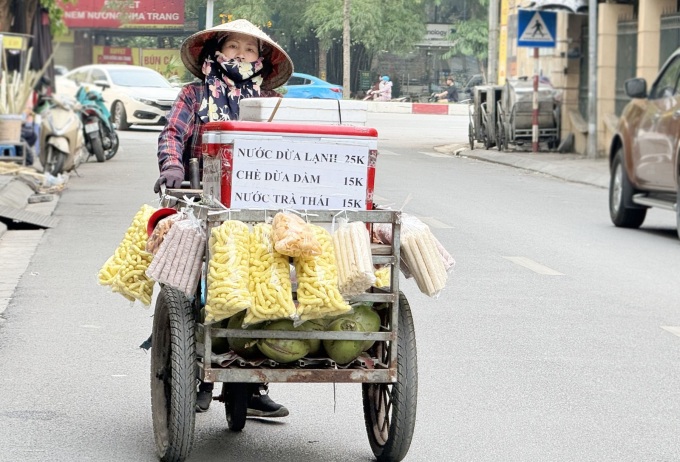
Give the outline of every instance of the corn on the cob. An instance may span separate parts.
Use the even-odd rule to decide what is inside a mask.
[[[337,265],[339,290],[344,297],[348,297],[362,293],[369,289],[375,282],[375,278],[370,247],[370,239],[364,223],[359,221],[341,225],[332,235]]]
[[[251,295],[248,289],[248,282],[250,251],[250,233],[248,227],[245,223],[234,220],[229,220],[212,229],[209,243],[211,256],[208,264],[207,285],[207,295],[205,309],[206,315],[205,322],[218,322],[250,307],[252,303]]]
[[[287,318],[291,319],[296,316],[296,310],[292,297],[290,273],[290,266],[287,257],[274,250],[271,236],[272,232],[272,225],[261,223],[254,226],[251,236],[250,245],[249,287],[252,296],[252,304],[247,310],[243,323],[245,326],[265,321],[269,321]]]
[[[313,233],[321,247],[321,254],[314,257],[300,257],[294,260],[298,283],[297,295],[298,305],[298,316],[300,321],[304,321],[342,314],[352,309],[344,300],[338,289],[338,279],[335,255],[331,235],[327,230],[315,225],[310,225]]]

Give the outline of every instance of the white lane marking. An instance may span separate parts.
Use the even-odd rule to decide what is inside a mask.
[[[127,374],[113,374],[112,377],[127,377]]]
[[[679,337],[680,337],[680,327],[674,326],[661,326],[661,328]]]
[[[429,152],[424,152],[420,151],[417,153],[423,154],[428,156],[437,158],[452,157],[452,156],[445,154]]]
[[[539,274],[548,275],[564,275],[561,273],[525,257],[516,257],[504,256],[504,258],[533,271]]]
[[[94,329],[101,329],[101,326],[93,325],[82,325],[79,327],[83,328]]]
[[[427,224],[431,228],[446,229],[450,229],[453,227],[449,225],[440,221],[435,218],[431,217],[427,217],[419,216],[417,217],[423,222]]]
[[[380,149],[378,151],[378,155],[399,156],[400,156],[400,154],[392,151]]]

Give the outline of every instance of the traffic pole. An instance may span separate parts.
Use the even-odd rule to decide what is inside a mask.
[[[540,70],[539,63],[539,48],[534,46],[534,65],[533,88],[532,113],[532,151],[537,154],[539,147],[539,100],[538,96],[539,82],[539,74]]]

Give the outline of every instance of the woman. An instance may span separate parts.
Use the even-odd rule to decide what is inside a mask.
[[[247,20],[240,19],[193,34],[181,45],[181,57],[188,70],[202,81],[183,86],[168,115],[167,123],[159,135],[158,156],[160,175],[153,189],[158,193],[162,184],[170,188],[179,188],[184,179],[188,179],[189,161],[192,157],[201,159],[201,140],[205,123],[209,121],[228,120],[238,120],[240,99],[251,97],[282,96],[273,90],[286,83],[293,71],[293,64],[287,53],[266,34]]]
[[[390,80],[389,76],[385,75],[381,78],[379,86],[378,97],[377,95],[377,100],[382,101],[390,101],[392,96],[392,88],[393,84]]]
[[[192,157],[201,159],[201,140],[205,123],[211,121],[238,120],[240,99],[252,97],[281,96],[273,90],[287,82],[293,71],[293,64],[286,52],[267,35],[249,21],[241,19],[198,32],[186,39],[181,47],[181,57],[188,70],[202,81],[183,87],[168,115],[167,123],[159,135],[158,156],[160,175],[154,187],[154,192],[159,193],[162,183],[171,188],[180,188],[182,182],[189,174],[189,161]],[[289,414],[287,409],[269,398],[266,385],[255,385],[248,406],[247,415],[261,417],[283,417]],[[207,412],[212,400],[213,383],[202,382],[199,386],[197,398],[197,412]]]

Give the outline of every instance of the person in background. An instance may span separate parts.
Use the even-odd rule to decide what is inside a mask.
[[[201,163],[201,141],[205,122],[239,120],[239,102],[244,98],[274,96],[281,96],[275,89],[285,84],[293,71],[293,63],[285,51],[266,34],[247,20],[240,19],[193,34],[184,41],[181,47],[181,58],[188,70],[201,80],[183,87],[169,112],[167,123],[159,135],[157,152],[160,175],[154,186],[154,192],[159,193],[163,184],[170,188],[180,188],[183,180],[189,179],[189,160],[197,157]],[[288,410],[283,406],[274,402],[268,395],[266,384],[256,385],[248,402],[247,415],[261,417],[283,417],[288,415]],[[213,398],[213,383],[201,382],[198,387],[197,402],[197,412],[207,411]]]
[[[440,101],[454,102],[458,102],[459,98],[458,95],[458,91],[456,87],[454,78],[450,75],[446,80],[447,88],[443,92],[439,93],[435,93],[435,97]]]
[[[389,76],[383,75],[379,84],[378,94],[376,100],[381,101],[387,101],[391,100],[392,96],[392,88],[393,84],[390,80]]]
[[[382,83],[382,79],[379,79],[367,92],[365,97],[363,99],[364,101],[369,100],[373,100],[379,95],[380,85],[381,81]]]

